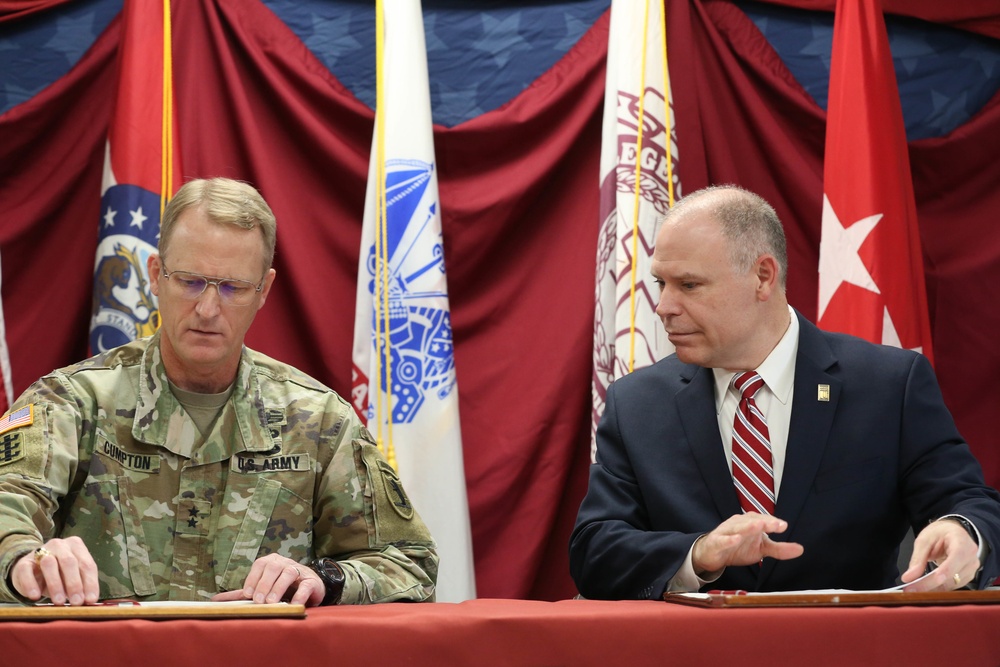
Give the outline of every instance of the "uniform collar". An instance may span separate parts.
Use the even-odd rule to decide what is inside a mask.
[[[235,453],[246,451],[256,452],[269,450],[274,446],[267,427],[264,404],[255,367],[249,348],[243,347],[234,388],[231,395],[207,437],[203,438],[170,389],[162,360],[159,331],[151,337],[143,354],[139,379],[138,398],[132,430],[134,440],[159,446],[176,453],[191,451],[190,442],[195,439],[198,463],[208,463],[227,459]]]

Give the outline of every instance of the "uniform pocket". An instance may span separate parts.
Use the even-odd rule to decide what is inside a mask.
[[[135,496],[131,478],[124,475],[118,478],[119,503],[122,510],[125,544],[131,579],[136,595],[141,596],[153,595],[157,592],[152,576],[147,548],[147,541],[145,537],[140,516],[133,500]]]
[[[130,497],[131,482],[127,477],[121,476],[114,479],[87,482],[81,488],[63,530],[63,536],[77,535],[86,542],[97,566],[102,599],[153,595],[156,591],[152,578],[141,525]]]
[[[256,558],[269,553],[278,553],[298,562],[306,562],[312,555],[312,504],[288,488],[284,482],[296,482],[301,478],[313,479],[310,472],[287,472],[274,476],[260,473],[242,474],[231,471],[226,491],[226,501],[221,510],[217,542],[219,546],[218,553],[226,553],[225,543],[230,542],[232,546],[220,584],[223,591],[241,588]]]
[[[222,579],[221,586],[223,590],[232,590],[242,587],[253,563],[256,559],[281,488],[280,482],[262,477],[257,477],[233,543],[233,547]],[[249,492],[249,483],[244,487],[243,480],[232,479],[243,476],[232,475],[230,481],[238,481],[231,493],[240,494],[242,486],[245,492]],[[223,507],[223,513],[229,515],[229,507]],[[227,502],[231,490],[227,488]],[[220,533],[219,539],[224,539]]]

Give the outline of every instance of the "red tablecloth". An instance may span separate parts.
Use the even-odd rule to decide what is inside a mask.
[[[0,664],[21,667],[98,664],[109,667],[153,667],[157,665],[268,666],[375,664],[418,666],[483,665],[785,665],[939,665],[961,667],[1000,665],[1000,605],[895,607],[703,609],[656,602],[606,602],[575,600],[548,602],[484,599],[458,604],[396,604],[310,609],[305,619],[49,621],[0,623]]]

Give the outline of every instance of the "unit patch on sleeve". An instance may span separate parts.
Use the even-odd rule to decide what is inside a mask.
[[[5,433],[0,436],[0,466],[5,466],[16,462],[24,458],[25,454],[22,438],[20,433]]]
[[[397,473],[388,462],[379,460],[377,464],[383,483],[385,495],[394,511],[402,518],[409,522],[413,517],[413,508],[403,488],[399,477]]]
[[[45,413],[44,408],[36,416],[33,403],[4,415],[0,420],[0,470],[4,474],[21,474],[34,479],[42,479],[45,473],[48,448],[47,444],[43,439],[45,431],[43,422]],[[38,416],[38,424],[34,423]]]

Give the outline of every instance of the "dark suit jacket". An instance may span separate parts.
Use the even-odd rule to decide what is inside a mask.
[[[730,567],[709,588],[761,591],[836,588],[869,590],[896,584],[898,547],[909,525],[917,532],[930,521],[953,512],[972,520],[992,549],[978,582],[985,587],[1000,573],[1000,494],[984,484],[981,468],[957,430],[926,358],[910,351],[870,344],[854,337],[823,332],[797,314],[800,326],[788,444],[775,514],[789,523],[787,531],[771,539],[799,542],[806,549],[800,558],[784,561],[767,558],[761,566]],[[682,564],[695,539],[741,511],[719,433],[712,370],[683,363],[673,356],[617,380],[609,388],[597,435],[597,457],[570,542],[570,571],[582,596],[607,599],[658,598]],[[818,385],[829,385],[829,401],[818,400]]]

